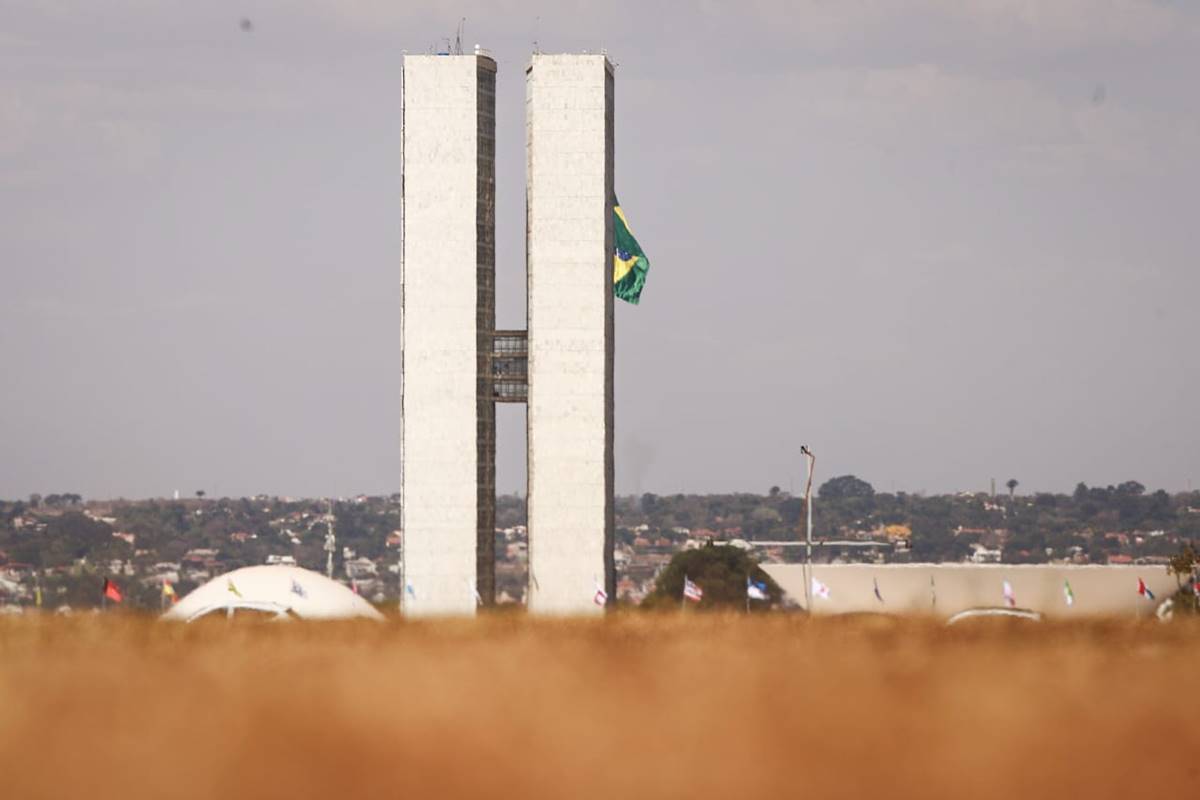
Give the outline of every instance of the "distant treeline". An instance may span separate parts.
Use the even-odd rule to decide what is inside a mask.
[[[300,566],[323,569],[327,511],[332,510],[336,529],[338,569],[346,556],[378,562],[383,580],[386,565],[397,560],[401,515],[398,495],[344,499],[329,505],[322,499],[293,500],[260,496],[249,498],[208,498],[200,491],[182,500],[88,501],[75,493],[57,493],[0,503],[0,570],[89,579],[117,568],[143,581],[164,563],[182,563],[197,551],[205,551],[209,572],[263,563],[269,555],[290,555]],[[1018,482],[1010,479],[1007,492],[930,495],[876,492],[869,483],[849,474],[821,484],[814,505],[814,535],[819,539],[903,538],[906,546],[886,549],[887,560],[961,561],[985,546],[1008,562],[1033,563],[1065,559],[1102,564],[1112,559],[1161,559],[1179,552],[1181,543],[1200,539],[1200,492],[1173,494],[1148,490],[1137,480],[1100,488],[1080,483],[1072,494],[1017,494]],[[804,499],[772,486],[764,494],[654,495],[617,498],[618,543],[622,546],[682,547],[685,539],[789,540],[802,536]],[[497,528],[511,529],[525,524],[525,500],[514,495],[497,498]],[[147,584],[147,598],[156,590]]]
[[[1072,494],[1017,494],[1018,481],[1010,480],[1005,493],[968,493],[933,495],[876,492],[868,482],[847,474],[821,484],[812,507],[815,538],[862,538],[873,533],[881,538],[889,525],[909,529],[912,561],[961,561],[979,544],[1002,549],[1004,562],[1039,563],[1073,554],[1099,564],[1116,555],[1165,557],[1178,552],[1178,542],[1200,539],[1200,492],[1170,494],[1161,490],[1149,492],[1143,484],[1130,480],[1115,486],[1090,487],[1080,482]],[[710,531],[722,538],[743,538],[749,540],[788,540],[803,535],[804,500],[772,486],[765,494],[693,495],[645,495],[618,500],[618,524],[630,531],[643,524],[655,533],[681,529]]]

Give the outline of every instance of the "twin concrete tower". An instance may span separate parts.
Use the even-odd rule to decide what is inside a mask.
[[[495,402],[527,403],[528,608],[537,614],[600,613],[606,597],[614,597],[613,414],[613,68],[605,55],[534,55],[526,72],[526,232],[527,330],[495,331],[495,60],[477,49],[474,55],[406,56],[403,73],[403,419],[402,448],[403,610],[410,615],[469,615],[495,600]]]

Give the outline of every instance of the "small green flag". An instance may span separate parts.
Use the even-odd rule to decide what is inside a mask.
[[[649,262],[630,230],[620,205],[614,197],[614,293],[616,297],[632,304],[638,304],[649,267]]]

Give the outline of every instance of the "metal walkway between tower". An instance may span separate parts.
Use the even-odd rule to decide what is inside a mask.
[[[494,402],[525,403],[528,397],[528,349],[527,332],[518,330],[494,331],[493,338],[491,375],[493,390],[493,398]]]

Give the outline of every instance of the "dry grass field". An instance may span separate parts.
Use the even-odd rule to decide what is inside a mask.
[[[1114,620],[1070,624],[985,624],[947,629],[930,620],[628,615],[593,621],[538,621],[515,615],[444,623],[323,624],[211,623],[183,626],[114,615],[0,619],[0,795],[16,798],[457,798],[461,797],[586,798],[954,797],[958,798],[1195,797],[1200,791],[1200,626]]]

